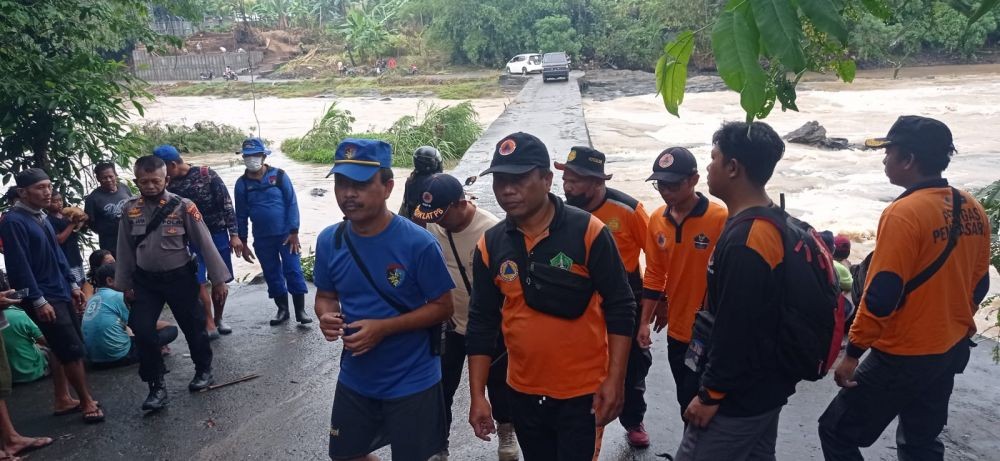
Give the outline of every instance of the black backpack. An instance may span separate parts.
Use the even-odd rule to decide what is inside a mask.
[[[779,347],[776,359],[780,368],[792,377],[813,381],[823,378],[836,360],[840,352],[844,331],[844,314],[846,297],[842,296],[831,254],[814,228],[807,223],[789,215],[781,208],[772,207],[759,209],[736,219],[733,224],[755,220],[767,221],[776,227],[782,236],[784,248],[784,259],[780,265],[785,287],[779,304],[781,311],[777,342]]]

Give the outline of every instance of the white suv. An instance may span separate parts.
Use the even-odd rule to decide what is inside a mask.
[[[521,54],[514,57],[506,64],[506,68],[507,72],[512,74],[519,73],[523,75],[530,73],[542,72],[541,55],[542,54],[533,53],[529,54]]]

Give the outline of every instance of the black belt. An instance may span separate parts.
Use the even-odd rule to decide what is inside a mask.
[[[180,277],[193,275],[197,267],[196,262],[193,260],[177,268],[164,271],[148,271],[136,266],[136,275],[148,280],[154,280],[159,281],[176,279]]]

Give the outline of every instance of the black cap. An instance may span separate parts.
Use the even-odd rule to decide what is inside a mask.
[[[657,157],[653,164],[652,170],[653,174],[647,178],[647,181],[664,181],[670,183],[679,182],[697,173],[697,163],[695,157],[688,149],[681,147],[671,147],[661,152]]]
[[[912,152],[925,155],[949,155],[955,150],[951,130],[943,123],[934,119],[918,116],[908,115],[910,116],[900,116],[890,129],[886,137],[869,139],[865,141],[865,146],[871,148],[884,148],[896,145],[901,146]]]
[[[437,222],[443,217],[452,204],[464,198],[464,191],[461,183],[453,176],[442,173],[436,173],[424,182],[421,193],[421,204],[413,211],[413,217],[417,220],[423,222]]]
[[[568,169],[578,174],[608,180],[613,176],[609,174],[605,174],[604,167],[606,160],[605,154],[592,148],[584,146],[575,146],[571,150],[567,157],[566,163],[554,162],[556,170],[563,170]]]
[[[550,168],[550,161],[546,146],[535,136],[520,131],[507,136],[497,143],[489,168],[481,173],[480,176],[494,173],[523,174],[537,168]]]
[[[39,168],[29,168],[18,173],[15,177],[15,182],[18,188],[25,188],[44,180],[50,180],[49,176],[45,172],[45,171]]]

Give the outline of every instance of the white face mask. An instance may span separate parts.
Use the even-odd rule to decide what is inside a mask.
[[[248,156],[244,157],[244,161],[246,168],[249,172],[255,173],[261,169],[263,165],[263,158],[258,156]]]

